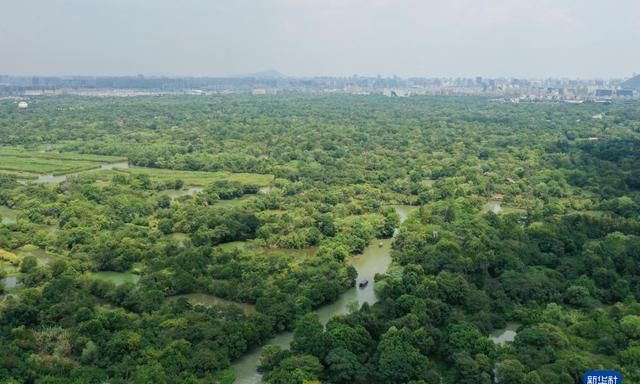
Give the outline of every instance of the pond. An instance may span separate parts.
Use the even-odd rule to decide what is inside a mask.
[[[28,244],[22,247],[15,250],[14,253],[22,258],[29,256],[37,257],[36,258],[39,266],[45,265],[52,261],[55,255],[48,252],[34,245]]]
[[[126,161],[122,162],[118,162],[109,164],[104,164],[100,166],[100,169],[103,170],[124,169],[128,169],[130,164]]]
[[[89,273],[88,276],[93,279],[105,281],[113,283],[117,286],[126,283],[131,283],[135,284],[140,278],[140,276],[136,274],[128,272],[99,271],[101,272]]]
[[[248,314],[255,313],[256,311],[255,306],[249,304],[236,302],[228,300],[223,299],[212,295],[200,293],[193,293],[189,294],[183,294],[179,295],[171,296],[166,299],[168,301],[175,301],[181,298],[185,298],[188,301],[195,304],[201,304],[205,306],[235,306],[239,307],[242,311]]]
[[[517,330],[521,324],[513,322],[509,322],[505,328],[493,331],[488,337],[495,343],[499,345],[504,345],[504,344],[513,342],[517,334]]]
[[[184,196],[192,196],[198,193],[203,191],[203,187],[191,186],[186,188],[178,190],[165,190],[160,192],[159,194],[168,196],[172,199],[175,199]]]
[[[54,174],[39,175],[35,181],[41,183],[60,183],[66,181],[68,177],[102,170],[125,169],[129,168],[128,162],[117,162],[115,163],[103,164],[98,167],[90,169],[77,172],[74,172],[62,175],[52,175]]]
[[[365,302],[372,304],[376,302],[377,298],[374,291],[374,274],[382,274],[386,272],[391,262],[390,252],[392,239],[377,240],[372,241],[362,254],[352,257],[349,262],[358,272],[356,283],[365,279],[369,281],[368,285],[363,288],[354,287],[343,293],[335,302],[321,307],[314,311],[319,317],[322,324],[326,324],[331,318],[337,315],[349,313],[352,308],[361,306]],[[242,384],[253,384],[262,382],[262,375],[257,370],[262,348],[256,348],[237,360],[232,366],[236,378],[235,383]],[[293,338],[293,332],[287,332],[275,336],[266,343],[279,346],[287,349]],[[410,213],[419,207],[412,206],[394,205],[395,210],[400,216],[400,222],[406,220]],[[382,247],[379,246],[382,241]]]
[[[38,177],[36,181],[39,183],[60,183],[66,180],[67,179],[67,175],[56,175],[51,174],[47,175],[38,175]]]
[[[3,284],[5,288],[9,289],[18,287],[21,283],[19,281],[18,277],[14,276],[8,276],[2,279],[1,279]]]
[[[490,211],[496,214],[500,213],[502,210],[502,205],[501,207],[502,202],[498,200],[489,200],[491,201],[487,202],[483,208],[483,212],[488,212]]]
[[[390,207],[394,208],[400,217],[400,223],[404,222],[409,216],[412,212],[413,212],[420,208],[418,206],[400,205],[390,205]]]
[[[0,205],[0,212],[1,224],[12,224],[16,223],[17,218],[18,210],[12,209],[6,206],[2,205]]]

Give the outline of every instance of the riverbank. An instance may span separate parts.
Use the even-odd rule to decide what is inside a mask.
[[[353,287],[342,294],[335,302],[321,307],[314,311],[323,325],[327,323],[332,317],[350,312],[352,308],[359,308],[363,303],[374,304],[377,300],[374,289],[374,278],[376,274],[384,274],[387,270],[391,263],[391,247],[392,239],[373,239],[362,254],[353,256],[349,261],[358,273],[356,281],[368,280],[369,284],[363,288]],[[254,384],[262,382],[262,376],[257,370],[263,346],[249,352],[236,361],[231,367],[236,377],[235,384]],[[264,344],[267,345],[277,345],[283,348],[288,348],[293,338],[293,332],[286,332],[275,336]],[[394,205],[393,207],[400,216],[400,224],[405,221],[412,211],[417,210],[417,206]],[[382,241],[382,247],[379,246]]]

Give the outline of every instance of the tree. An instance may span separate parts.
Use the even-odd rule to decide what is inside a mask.
[[[523,365],[517,360],[512,359],[508,359],[502,361],[497,364],[496,375],[496,380],[501,383],[510,384],[520,384],[524,382],[525,376],[525,369]]]
[[[378,374],[383,382],[388,382],[399,383],[406,382],[412,379],[421,379],[429,370],[429,360],[424,356],[414,347],[402,339],[399,332],[395,327],[391,327],[383,336],[378,346],[377,353],[377,360]]]
[[[157,203],[156,204],[158,208],[169,208],[171,205],[171,198],[167,195],[161,195],[158,199]]]
[[[326,370],[325,375],[329,382],[338,384],[343,383],[353,383],[356,377],[364,368],[358,359],[358,357],[351,352],[343,348],[336,348],[329,351],[325,359]]]
[[[283,350],[280,346],[276,345],[266,344],[262,349],[260,359],[260,363],[258,369],[261,372],[267,372],[271,371],[276,368],[283,359],[290,357],[291,353],[287,350]]]
[[[169,382],[169,378],[168,378],[164,368],[161,364],[155,362],[148,365],[144,365],[136,367],[133,377],[132,383],[136,384],[155,383],[160,384],[164,384]]]
[[[36,257],[32,256],[27,256],[23,258],[23,259],[20,266],[20,272],[25,273],[29,273],[34,270],[37,266],[37,261]]]
[[[640,339],[640,316],[634,315],[627,315],[621,319],[620,324],[622,330],[629,338],[634,339]]]
[[[531,371],[525,375],[524,382],[522,383],[527,384],[544,384],[544,382],[540,377],[537,372],[533,371]]]
[[[265,382],[272,384],[304,384],[306,381],[317,380],[323,372],[323,366],[315,356],[305,355],[299,355],[286,358],[281,361],[276,369],[267,373],[264,377]]]
[[[323,235],[328,237],[332,237],[336,235],[337,229],[333,216],[329,214],[323,214],[318,217],[317,221],[318,223],[318,227]]]
[[[493,356],[495,351],[495,345],[489,339],[482,335],[477,328],[469,324],[456,324],[448,326],[448,337],[447,342],[450,353],[449,357],[458,352],[466,352],[472,355],[479,353],[489,356]]]
[[[306,354],[314,356],[322,360],[326,353],[326,345],[324,333],[324,328],[320,322],[317,314],[313,313],[309,313],[298,320],[291,345],[292,352],[293,351],[300,354]]]
[[[579,307],[588,307],[591,302],[591,296],[588,289],[584,286],[572,285],[566,291],[564,295],[566,303]]]

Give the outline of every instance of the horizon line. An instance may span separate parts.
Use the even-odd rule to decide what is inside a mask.
[[[620,77],[606,77],[596,76],[590,77],[552,76],[525,76],[503,75],[495,76],[473,75],[442,75],[438,76],[418,75],[405,76],[395,75],[384,75],[380,74],[376,75],[362,74],[355,73],[351,75],[287,75],[278,71],[272,70],[267,70],[254,73],[218,75],[203,75],[159,74],[148,73],[126,74],[20,74],[4,73],[0,72],[0,77],[29,78],[124,78],[175,79],[250,79],[254,78],[266,80],[285,80],[308,79],[330,78],[337,79],[353,79],[357,78],[374,79],[400,79],[404,80],[417,79],[508,79],[531,80],[609,80],[622,80],[634,78],[640,75],[635,72],[629,75]],[[270,72],[274,72],[273,76],[265,75]]]

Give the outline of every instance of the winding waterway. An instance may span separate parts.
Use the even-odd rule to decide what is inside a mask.
[[[372,304],[376,302],[377,298],[374,291],[374,275],[386,273],[391,261],[391,239],[377,239],[372,241],[362,254],[352,257],[350,262],[358,272],[357,282],[367,279],[370,283],[364,288],[354,287],[343,293],[335,302],[321,307],[315,310],[322,324],[326,324],[333,316],[348,313],[356,302],[358,308],[365,302]],[[237,360],[232,366],[232,368],[236,376],[235,384],[254,384],[262,382],[262,375],[257,370],[262,348],[256,348]],[[293,332],[287,332],[275,336],[265,343],[288,348],[293,338]],[[416,207],[396,205],[395,210],[400,216],[401,224]]]

